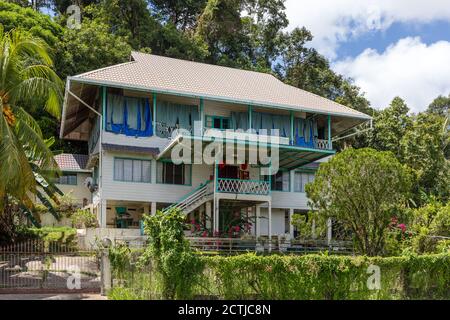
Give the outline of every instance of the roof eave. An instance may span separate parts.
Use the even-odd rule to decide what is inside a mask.
[[[236,99],[236,100],[218,96],[204,95],[200,95],[188,92],[172,90],[168,90],[160,88],[155,88],[124,84],[119,82],[107,81],[103,81],[81,78],[77,76],[72,77],[68,77],[68,81],[75,81],[86,84],[109,86],[125,89],[163,94],[168,94],[186,97],[197,98],[203,98],[216,101],[249,105],[257,107],[266,107],[271,108],[275,107],[289,111],[300,111],[318,114],[344,117],[368,121],[373,120],[371,116],[361,113],[357,115],[347,114],[349,113],[330,112],[326,112],[314,109],[297,106],[302,110],[299,110],[291,106],[286,105],[268,104],[262,102],[242,100]]]

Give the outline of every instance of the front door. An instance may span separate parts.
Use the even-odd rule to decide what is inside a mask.
[[[239,168],[238,166],[224,165],[220,165],[219,168],[219,178],[222,179],[239,179]]]

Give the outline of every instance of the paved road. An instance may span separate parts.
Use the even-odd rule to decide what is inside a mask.
[[[98,294],[7,294],[1,295],[0,293],[0,300],[107,300],[107,298],[102,296]]]

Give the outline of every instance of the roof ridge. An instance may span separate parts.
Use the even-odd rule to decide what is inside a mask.
[[[235,67],[226,66],[215,64],[190,60],[183,59],[170,57],[161,55],[145,53],[136,51],[132,51],[131,55],[136,54],[159,57],[164,59],[168,59],[180,61],[190,63],[208,66],[215,67],[217,67],[225,69],[230,69],[230,70],[243,72],[254,73],[266,76],[272,76],[276,78],[278,80],[273,74],[269,73],[251,70],[243,69]]]

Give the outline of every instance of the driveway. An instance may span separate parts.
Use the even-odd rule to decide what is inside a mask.
[[[107,300],[107,298],[98,294],[0,294],[0,300]]]

